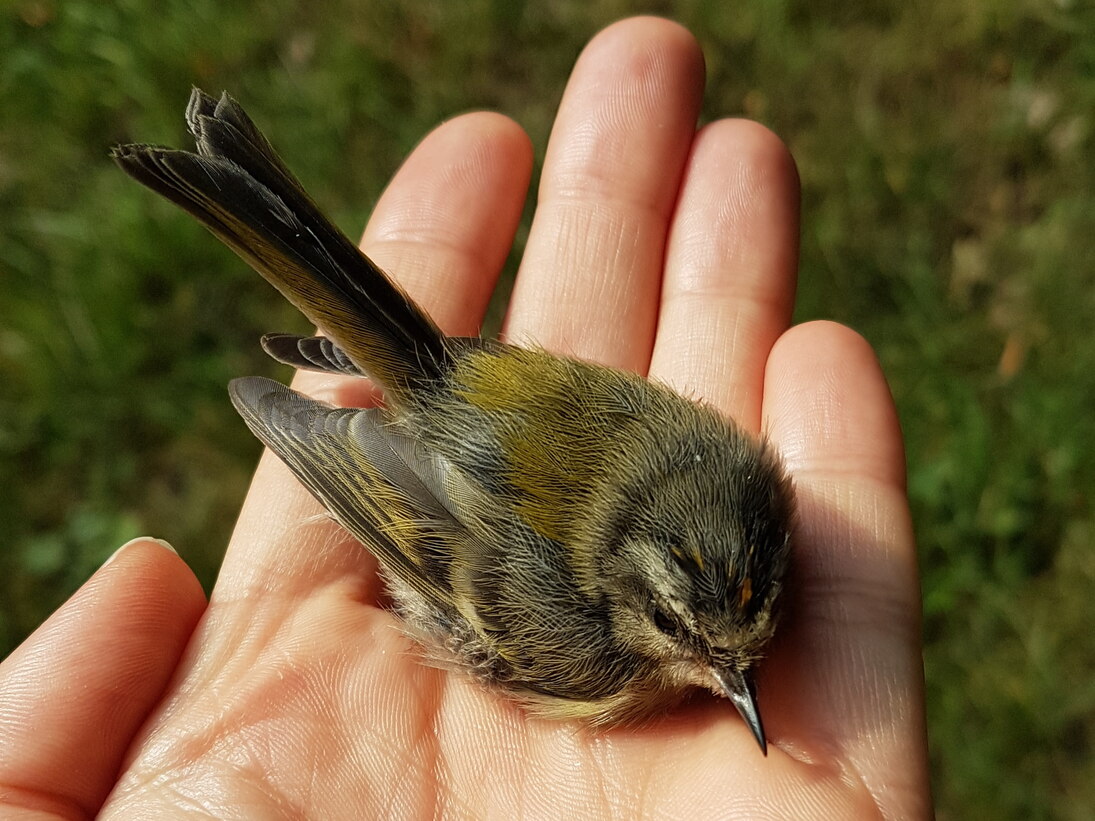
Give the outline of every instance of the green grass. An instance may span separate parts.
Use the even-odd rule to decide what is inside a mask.
[[[1095,297],[1095,11],[1071,0],[796,2],[683,1],[643,6],[689,24],[707,48],[709,83],[706,117],[745,113],[768,124],[786,139],[800,163],[804,196],[800,318],[833,317],[862,331],[879,351],[902,413],[923,572],[929,717],[937,804],[941,818],[1085,818],[1095,813],[1095,654],[1090,601],[1095,590],[1095,346],[1090,339]],[[571,62],[591,33],[636,7],[622,2],[363,3],[334,0],[311,12],[292,2],[16,0],[0,11],[0,356],[0,653],[8,652],[127,538],[147,532],[168,538],[210,584],[258,451],[228,404],[224,385],[235,375],[275,372],[255,342],[266,329],[304,329],[289,307],[191,221],[130,183],[105,158],[110,145],[129,139],[184,143],[181,113],[190,85],[230,89],[271,129],[284,155],[344,227],[355,232],[401,157],[439,120],[471,108],[498,108],[524,124],[541,153]]]

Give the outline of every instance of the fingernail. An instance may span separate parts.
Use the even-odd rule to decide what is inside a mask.
[[[153,543],[158,545],[177,555],[177,552],[170,543],[164,540],[152,537],[137,537],[127,542],[120,547],[103,563],[102,567],[105,567],[115,560],[120,554],[135,543]]]

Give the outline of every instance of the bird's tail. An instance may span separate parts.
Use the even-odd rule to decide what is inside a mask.
[[[323,215],[239,104],[224,93],[218,101],[194,88],[185,116],[197,145],[197,153],[146,145],[126,145],[115,148],[112,155],[116,163],[129,175],[192,214],[270,282],[333,341],[354,365],[380,382],[397,402],[404,392],[437,380],[448,367],[450,355],[443,334],[423,311]]]

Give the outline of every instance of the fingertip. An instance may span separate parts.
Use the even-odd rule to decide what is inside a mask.
[[[564,92],[546,152],[539,193],[541,205],[556,198],[596,199],[600,196],[632,202],[667,218],[675,201],[682,168],[693,139],[705,84],[705,70],[702,50],[692,33],[673,21],[652,17],[635,17],[611,24],[593,37],[578,58]]]
[[[137,537],[127,542],[120,547],[103,563],[102,567],[106,567],[110,564],[124,552],[130,549],[140,549],[144,546],[157,547],[169,551],[177,556],[179,554],[172,545],[165,540],[152,537]]]
[[[591,39],[579,58],[579,62],[598,58],[605,49],[614,56],[621,47],[638,52],[655,45],[679,57],[684,57],[691,63],[693,70],[702,74],[705,69],[703,51],[696,37],[688,28],[673,20],[651,15],[640,15],[613,22],[606,26]]]
[[[778,331],[768,343],[768,348],[789,323],[794,298],[798,243],[800,186],[796,163],[785,143],[775,133],[759,123],[744,119],[722,119],[701,127],[693,143],[672,230],[669,251],[673,290],[667,295],[696,293],[757,304],[773,316],[766,322]]]
[[[110,583],[117,586],[111,591],[115,595],[141,595],[149,589],[160,589],[180,611],[177,615],[196,607],[204,608],[206,596],[193,572],[171,544],[165,540],[153,537],[137,537],[125,543],[108,558],[89,582],[93,591],[97,585],[97,578],[100,574],[109,573],[112,577]]]
[[[530,176],[533,162],[534,147],[531,139],[522,126],[510,117],[496,111],[482,110],[460,114],[439,126],[436,132],[447,138],[452,134],[459,133],[462,138],[474,144],[480,143],[484,151],[490,152],[507,167],[516,172],[524,171]]]
[[[812,471],[860,476],[903,491],[905,484],[905,455],[897,411],[878,358],[870,344],[859,333],[834,321],[814,321],[791,328],[773,346],[765,371],[764,414],[769,434],[776,440],[792,472]]]
[[[770,361],[771,365],[790,365],[796,368],[806,361],[824,361],[829,360],[846,361],[848,357],[864,357],[877,362],[873,349],[858,332],[846,325],[832,320],[813,320],[792,327],[774,344]]]
[[[453,227],[463,227],[468,220],[468,210],[451,207],[454,197],[467,198],[473,216],[479,216],[480,210],[495,214],[497,205],[474,207],[496,193],[507,195],[520,188],[522,204],[533,164],[533,147],[530,138],[519,124],[503,114],[487,111],[472,111],[446,120],[428,133],[408,156],[384,192],[364,233],[362,244],[369,245],[424,236],[435,242],[437,229],[452,223]],[[462,235],[456,235],[455,241],[466,244]],[[426,227],[416,221],[425,218]]]
[[[797,194],[798,179],[797,166],[787,145],[777,134],[766,126],[754,120],[737,117],[726,117],[706,124],[698,131],[698,140],[702,142],[711,139],[734,145],[734,155],[744,164],[754,167],[774,170],[787,177],[795,186]]]
[[[397,174],[396,180],[406,171],[415,172],[420,164],[429,164],[432,173],[440,172],[444,183],[473,189],[495,183],[499,169],[504,169],[506,180],[516,187],[526,188],[532,171],[533,149],[531,139],[520,125],[508,116],[492,111],[473,111],[458,115],[443,122],[425,136]],[[375,238],[371,232],[366,237]]]
[[[771,224],[779,233],[779,247],[790,254],[792,270],[797,261],[799,211],[801,187],[797,164],[788,146],[777,134],[763,124],[744,118],[724,118],[704,125],[697,134],[693,150],[693,158],[703,160],[705,172],[733,180],[734,186],[740,193],[741,203],[761,211],[751,215],[751,221],[760,224]]]

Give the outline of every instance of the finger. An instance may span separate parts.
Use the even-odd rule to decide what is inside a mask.
[[[400,169],[377,204],[362,243],[364,250],[397,280],[448,334],[475,333],[511,244],[525,199],[532,160],[528,138],[515,123],[500,115],[476,112],[445,123],[425,138]],[[323,581],[341,578],[366,579],[360,596],[371,600],[377,594],[373,560],[349,535],[326,520],[321,506],[310,497],[280,461],[266,453],[255,476],[213,594],[239,596],[274,585],[290,596]],[[293,383],[297,388],[321,399],[344,405],[363,404],[368,387],[363,380],[301,372]]]
[[[478,112],[449,121],[430,134],[403,165],[376,206],[363,237],[362,246],[450,336],[475,336],[500,272],[508,256],[525,202],[532,166],[532,146],[527,136],[515,122],[496,113]]]
[[[762,685],[775,703],[765,706],[777,744],[806,758],[823,749],[844,759],[890,817],[922,817],[924,796],[928,796],[920,636],[919,590],[914,542],[904,488],[904,455],[896,411],[876,358],[864,339],[838,324],[817,322],[793,328],[776,343],[768,362],[763,408],[773,440],[778,444],[796,481],[800,523],[794,546],[789,619],[764,670]]]
[[[693,36],[673,22],[651,18],[635,18],[612,25],[593,39],[578,60],[563,97],[546,155],[537,210],[510,305],[506,334],[514,342],[531,341],[553,350],[645,373],[655,328],[666,232],[693,133],[703,90],[703,57]]]
[[[127,544],[0,665],[0,804],[14,815],[21,812],[34,817],[92,817],[112,787],[128,745],[162,693],[205,606],[205,597],[194,575],[173,551],[145,538]]]
[[[799,185],[794,162],[783,143],[765,127],[745,120],[722,120],[699,131],[688,160],[668,242],[659,322],[650,373],[685,394],[706,400],[751,430],[759,430],[765,365],[772,346],[791,321],[797,266]]]

